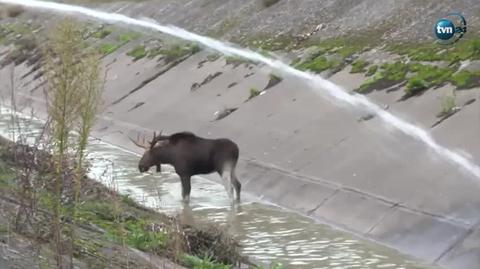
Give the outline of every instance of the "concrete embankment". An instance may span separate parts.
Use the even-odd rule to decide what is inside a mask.
[[[270,81],[268,68],[245,63],[238,65],[226,64],[225,58],[209,59],[209,52],[202,51],[174,64],[145,58],[134,62],[126,53],[136,45],[132,42],[104,58],[104,64],[108,71],[104,101],[104,110],[95,129],[95,136],[112,143],[140,153],[128,140],[128,136],[135,137],[139,134],[151,135],[154,130],[162,130],[166,133],[187,130],[206,137],[229,137],[239,144],[242,153],[238,173],[245,191],[318,220],[387,245],[424,260],[449,268],[477,268],[480,263],[480,179],[476,178],[432,152],[423,144],[390,128],[364,111],[331,102],[297,79],[288,77],[259,95],[249,100],[251,89],[262,91]],[[463,109],[431,130],[434,137],[443,145],[461,150],[472,157],[476,163],[480,163],[480,144],[479,101]],[[401,92],[373,92],[369,97],[403,118],[428,128],[436,121],[435,114],[439,108],[439,99],[450,87],[426,91],[422,96],[398,102]],[[37,71],[28,74],[31,68],[22,63],[15,68],[18,103],[19,107],[34,108],[36,115],[41,116],[45,110],[41,79],[34,79]],[[358,86],[363,77],[342,71],[330,78],[348,89]],[[9,79],[11,67],[7,66],[0,71],[0,88],[3,98],[8,101],[10,92]],[[459,102],[478,97],[480,89],[458,92]],[[219,121],[214,119],[225,109],[237,109]],[[215,175],[211,175],[212,180],[219,180]]]

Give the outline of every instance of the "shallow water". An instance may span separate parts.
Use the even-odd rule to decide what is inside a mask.
[[[383,268],[406,269],[425,269],[434,267],[421,264],[385,247],[366,241],[317,223],[310,219],[274,206],[264,204],[252,197],[244,197],[241,205],[232,208],[223,186],[200,177],[192,177],[192,193],[190,206],[184,207],[181,202],[181,189],[179,180],[169,167],[162,167],[163,172],[160,174],[151,172],[143,175],[138,172],[137,167],[139,156],[112,145],[93,139],[90,142],[88,157],[91,165],[90,173],[92,177],[146,205],[159,211],[171,214],[179,214],[185,222],[214,222],[223,226],[238,238],[244,247],[243,252],[259,262],[267,264],[274,262],[280,262],[288,268],[313,268],[336,269],[357,268],[364,269]],[[1,109],[0,114],[0,134],[12,138],[11,134],[16,128],[12,128],[9,110]],[[20,125],[22,131],[31,137],[39,134],[41,122],[24,119]],[[34,139],[30,138],[28,142],[33,143]]]

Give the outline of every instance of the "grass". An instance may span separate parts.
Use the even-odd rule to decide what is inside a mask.
[[[140,34],[135,32],[124,32],[126,33],[121,33],[121,34],[117,36],[117,41],[122,42],[120,43],[125,44],[129,42],[139,38],[140,36]]]
[[[214,259],[206,255],[203,259],[196,256],[188,255],[183,255],[181,259],[181,263],[185,266],[189,268],[196,269],[228,269],[232,268],[231,266],[216,262]]]
[[[248,100],[255,98],[255,97],[260,95],[261,92],[256,88],[252,87],[253,88],[250,88],[249,92],[249,96]]]
[[[112,29],[108,28],[103,28],[99,29],[91,35],[94,37],[100,39],[102,39],[106,37],[112,33]]]
[[[120,46],[121,45],[109,43],[103,43],[102,45],[101,43],[99,50],[103,55],[107,55],[112,53],[117,50]]]
[[[387,50],[398,54],[407,56],[414,61],[446,61],[453,63],[469,59],[480,59],[480,38],[476,37],[465,37],[453,46],[447,47],[432,42],[424,43],[410,43],[392,44],[387,47]]]
[[[361,73],[365,72],[365,66],[366,68],[369,64],[369,62],[362,60],[356,60],[356,61],[352,63],[352,67],[350,73]]]
[[[136,61],[147,56],[147,51],[144,45],[140,45],[130,50],[132,51],[127,52],[127,55],[133,57],[134,59],[132,60]]]
[[[437,87],[442,85],[446,83],[453,74],[454,70],[450,68],[441,68],[436,66],[430,65],[424,65],[415,63],[409,65],[409,70],[414,74],[409,78],[406,86],[405,91],[407,95],[413,95],[432,87]]]
[[[295,66],[301,70],[307,70],[311,71],[315,73],[319,73],[328,69],[338,68],[342,63],[343,62],[337,61],[330,61],[324,56],[319,56],[308,62],[301,63]]]
[[[226,58],[225,56],[226,65],[232,65],[235,67],[236,67],[242,64],[253,64],[253,62],[245,58],[240,57],[236,56],[227,56]]]
[[[475,72],[466,70],[462,70],[452,75],[450,80],[454,86],[455,85],[458,89],[467,89],[480,86],[480,73],[479,71]]]
[[[369,67],[366,73],[366,76],[370,76],[374,75],[377,71],[378,70],[378,66],[377,65],[373,65]]]
[[[362,84],[356,91],[360,93],[367,93],[375,89],[383,89],[392,86],[405,80],[406,75],[408,71],[408,65],[402,62],[396,62],[389,64],[387,63],[380,66],[380,70],[376,72],[373,76],[366,79]]]
[[[200,51],[201,50],[198,44],[192,43],[176,43],[164,48],[160,49],[157,53],[165,56],[166,57],[166,61],[169,62],[185,57],[185,56],[194,54]]]

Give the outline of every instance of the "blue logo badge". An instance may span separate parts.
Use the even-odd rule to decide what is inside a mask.
[[[443,18],[437,21],[434,28],[434,32],[438,42],[442,44],[451,44],[456,42],[462,38],[467,31],[467,24],[465,18],[459,13],[449,13],[446,18]]]

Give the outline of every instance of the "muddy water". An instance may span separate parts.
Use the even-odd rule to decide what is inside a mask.
[[[190,206],[183,206],[181,202],[181,192],[179,180],[169,167],[163,167],[162,174],[150,173],[141,175],[137,169],[138,155],[132,153],[98,140],[91,139],[88,156],[91,166],[91,176],[144,204],[165,213],[178,214],[187,222],[214,222],[222,225],[239,239],[244,246],[243,252],[259,262],[267,264],[274,262],[280,262],[288,268],[310,268],[339,269],[354,268],[371,269],[375,268],[420,269],[434,268],[408,259],[397,252],[352,236],[293,213],[274,206],[261,203],[253,197],[244,197],[241,205],[232,208],[223,186],[199,177],[192,178],[192,193]],[[18,133],[18,128],[11,128],[9,110],[1,109],[0,114],[0,134],[11,137],[12,129]],[[38,135],[42,123],[25,119],[21,121],[20,128],[31,136]],[[35,139],[29,139],[30,144]]]

